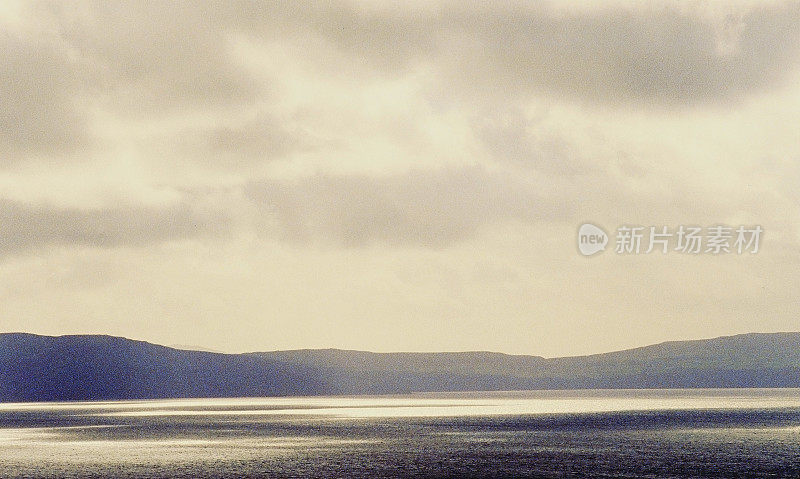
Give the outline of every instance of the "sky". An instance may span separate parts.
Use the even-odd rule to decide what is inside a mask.
[[[338,2],[47,2],[11,0],[0,3],[0,330],[52,334],[98,333],[233,352],[328,347],[382,351],[487,350],[552,357],[596,353],[661,342],[752,332],[800,330],[800,3],[771,1],[603,2],[342,1]],[[613,236],[619,226],[759,225],[764,231],[756,254],[617,254]],[[601,226],[611,236],[608,249],[588,258],[578,253],[577,230],[584,222]]]

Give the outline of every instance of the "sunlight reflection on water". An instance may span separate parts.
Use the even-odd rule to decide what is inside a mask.
[[[272,415],[323,416],[354,418],[493,416],[500,415],[555,414],[636,411],[800,407],[800,391],[782,390],[785,394],[777,394],[771,390],[702,391],[683,391],[679,393],[664,391],[609,391],[563,391],[561,396],[553,396],[552,392],[529,392],[527,396],[520,393],[513,393],[506,397],[488,393],[480,397],[459,397],[451,395],[444,397],[417,396],[278,398],[212,399],[201,401],[176,400],[145,404],[113,406],[115,410],[96,413],[100,415],[119,416]]]
[[[564,465],[585,475],[602,470],[609,477],[722,477],[785,477],[800,466],[800,389],[746,390],[605,390],[419,394],[399,396],[242,398],[50,403],[0,404],[0,477],[216,477],[245,475],[251,477],[405,477],[410,470],[415,476],[480,475],[490,476],[497,471],[516,476],[559,477]]]

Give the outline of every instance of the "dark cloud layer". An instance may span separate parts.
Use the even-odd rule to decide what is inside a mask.
[[[389,77],[401,77],[411,68],[422,65],[430,72],[431,95],[455,100],[518,101],[520,96],[539,95],[618,105],[675,106],[736,101],[782,82],[798,65],[800,6],[796,3],[774,4],[721,18],[718,24],[672,6],[593,9],[587,12],[557,12],[544,4],[507,2],[494,3],[446,2],[422,14],[399,7],[368,9],[344,2],[306,8],[300,4],[280,2],[126,2],[30,3],[30,17],[47,26],[48,34],[12,30],[0,34],[0,71],[5,89],[0,97],[0,150],[5,165],[33,153],[65,154],[86,143],[91,136],[89,103],[114,116],[152,118],[167,114],[242,108],[269,97],[273,85],[256,78],[233,52],[232,43],[237,36],[277,45],[324,76],[366,67]],[[219,142],[224,148],[252,150],[253,124],[221,129]]]
[[[415,13],[401,9],[359,10],[344,2],[307,10],[278,2],[253,5],[237,27],[252,36],[281,37],[309,47],[331,44],[342,56],[338,61],[322,60],[309,50],[310,61],[336,69],[366,63],[385,74],[398,77],[417,64],[430,68],[440,82],[439,93],[462,93],[464,98],[491,98],[535,94],[559,96],[594,102],[672,106],[735,101],[776,84],[798,66],[800,5],[793,3],[767,5],[713,20],[679,9],[677,4],[642,5],[636,9],[616,7],[579,12],[556,11],[542,2],[444,2],[431,13]],[[325,43],[313,43],[315,35]],[[238,18],[238,14],[228,10],[229,16]]]
[[[302,4],[281,2],[88,2],[33,4],[31,18],[40,19],[49,34],[27,32],[24,28],[0,34],[0,74],[4,88],[0,101],[0,168],[29,157],[63,162],[78,149],[92,145],[92,107],[112,117],[153,120],[174,114],[207,116],[250,107],[261,112],[248,121],[217,121],[212,127],[168,130],[162,151],[168,160],[183,154],[199,164],[211,162],[239,168],[269,161],[308,146],[300,114],[296,124],[288,125],[271,109],[272,82],[257,78],[230,47],[237,36],[276,46],[307,67],[308,83],[333,73],[360,75],[365,68],[394,79],[419,66],[428,73],[426,84],[437,95],[460,102],[475,120],[474,130],[492,155],[534,165],[538,173],[563,178],[604,174],[572,152],[568,143],[556,137],[532,136],[525,117],[503,107],[533,95],[623,107],[628,105],[677,107],[709,103],[733,103],[781,83],[797,66],[800,5],[791,3],[757,7],[718,23],[672,6],[556,11],[542,4],[449,2],[422,13],[396,8],[361,9],[344,2],[305,8]],[[352,247],[373,243],[416,244],[439,247],[470,236],[488,224],[507,220],[534,221],[564,217],[576,211],[563,196],[538,191],[520,178],[476,169],[434,170],[382,178],[322,174],[289,182],[252,181],[245,189],[246,196],[264,213],[263,230],[293,241],[327,240]],[[226,215],[199,216],[190,204],[164,209],[118,207],[99,210],[58,209],[5,201],[0,206],[4,230],[2,250],[15,251],[51,244],[116,245],[155,242],[228,229]],[[487,119],[472,100],[500,105],[500,113]],[[612,179],[597,178],[602,188],[616,187]]]
[[[322,244],[350,247],[361,247],[373,244],[443,247],[470,237],[486,226],[509,220],[533,221],[552,220],[563,215],[562,207],[538,194],[530,186],[507,175],[491,174],[477,168],[421,172],[379,178],[357,175],[319,175],[296,181],[258,181],[242,186],[244,202],[230,202],[214,206],[213,197],[237,198],[236,190],[200,191],[187,192],[182,202],[168,207],[124,207],[101,209],[67,209],[5,201],[0,202],[0,222],[3,226],[3,234],[0,238],[0,255],[55,245],[62,246],[78,245],[95,247],[140,246],[168,241],[234,233],[236,211],[255,211],[252,227],[263,237],[300,244]]]
[[[627,188],[617,180],[589,175],[580,180],[573,177],[561,185],[537,183],[506,172],[494,172],[478,167],[414,171],[382,177],[355,174],[345,175],[319,174],[294,180],[262,180],[231,187],[196,189],[184,192],[182,201],[174,205],[157,207],[129,206],[99,209],[70,209],[0,200],[0,223],[4,228],[0,239],[0,256],[51,246],[86,246],[95,247],[140,246],[212,236],[236,236],[238,228],[248,228],[263,238],[295,244],[356,248],[378,245],[384,247],[413,246],[440,249],[470,239],[484,231],[509,223],[539,224],[544,228],[560,223],[574,223],[591,217],[597,220],[668,222],[674,217],[684,221],[703,220],[692,212],[699,201],[704,203],[704,213],[723,219],[732,211],[755,208],[745,199],[718,198],[711,200],[698,197],[699,191],[672,184],[668,191],[652,192]],[[758,210],[766,218],[770,212]]]
[[[99,247],[136,246],[208,235],[216,235],[229,230],[231,221],[226,215],[185,203],[163,208],[131,206],[92,210],[59,208],[43,205],[35,206],[9,201],[0,201],[0,222],[4,232],[0,237],[0,256],[50,246],[80,246]]]
[[[544,8],[503,7],[453,10],[443,16],[434,27],[441,39],[440,64],[449,66],[450,83],[460,83],[477,95],[483,90],[497,94],[534,93],[616,104],[681,105],[709,102],[735,101],[773,85],[797,67],[800,33],[796,27],[800,18],[800,5],[789,4],[758,8],[742,16],[739,34],[723,35],[717,25],[667,6],[646,8],[637,11],[610,9],[581,14],[555,14]]]

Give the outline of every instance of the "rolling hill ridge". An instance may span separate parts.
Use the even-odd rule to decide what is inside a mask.
[[[24,333],[0,333],[0,402],[167,398],[353,394],[385,394],[440,391],[617,388],[800,387],[800,333],[756,333],[702,340],[669,342],[627,350],[586,356],[552,358],[484,352],[410,353],[375,353],[334,349],[280,351],[234,354],[176,349],[124,338],[100,335],[43,336]]]

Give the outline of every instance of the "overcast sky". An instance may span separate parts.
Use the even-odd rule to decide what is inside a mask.
[[[800,2],[440,2],[424,0],[403,2],[233,2],[3,2],[0,6],[0,330],[47,334],[104,333],[168,344],[196,345],[228,352],[328,347],[382,351],[483,350],[556,356],[602,352],[669,340],[800,329]],[[588,259],[576,251],[576,229],[587,220],[613,233],[618,225],[761,225],[764,230],[758,254],[615,254],[611,249]]]

